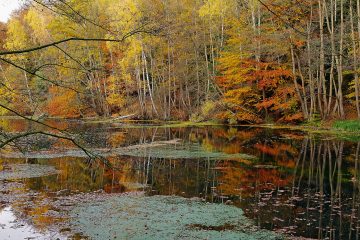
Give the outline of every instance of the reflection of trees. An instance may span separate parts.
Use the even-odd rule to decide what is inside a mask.
[[[99,163],[78,158],[68,158],[45,160],[30,160],[35,163],[55,165],[62,172],[58,175],[34,179],[25,180],[27,188],[38,191],[43,199],[52,198],[55,192],[95,191],[103,188],[107,193],[144,190],[151,194],[172,195],[179,195],[187,197],[200,197],[208,201],[223,202],[230,200],[236,205],[246,210],[246,214],[255,220],[260,226],[272,229],[278,229],[301,236],[323,239],[356,239],[360,230],[360,193],[360,179],[359,160],[360,144],[328,139],[321,140],[315,137],[284,131],[269,132],[261,129],[213,128],[184,128],[174,129],[153,127],[115,130],[111,132],[100,129],[106,137],[103,144],[114,147],[178,138],[201,145],[204,149],[229,153],[245,153],[257,156],[260,159],[256,162],[212,160],[206,159],[168,159],[144,157],[114,157],[109,159],[117,169],[110,169]],[[30,213],[43,215],[40,202],[34,199]],[[45,224],[48,219],[37,218]],[[4,165],[4,161],[0,161],[0,165]]]
[[[359,202],[358,180],[358,151],[359,143],[356,148],[356,152],[352,151],[354,146],[348,144],[347,149],[351,149],[349,153],[345,153],[345,143],[342,141],[335,141],[327,140],[316,144],[312,142],[309,149],[314,153],[310,157],[311,165],[309,171],[308,189],[311,187],[310,193],[318,193],[319,208],[318,223],[318,234],[319,238],[340,239],[350,237],[355,233],[353,227],[351,227],[354,223],[355,218],[349,216],[359,214],[359,205],[356,206],[353,201]],[[353,169],[353,176],[348,170],[353,168],[350,164],[354,164],[355,169]],[[344,155],[348,157],[348,161],[344,161]],[[312,206],[308,203],[307,210]],[[359,229],[357,229],[357,236],[359,236]],[[357,219],[356,223],[358,226],[359,222]],[[311,203],[311,199],[307,201]],[[350,181],[354,182],[352,185]]]
[[[30,179],[26,180],[27,185],[34,190],[43,190],[54,192],[62,190],[66,190],[70,192],[76,192],[78,191],[83,192],[94,191],[102,188],[103,183],[104,179],[104,171],[105,167],[101,163],[92,161],[87,159],[66,157],[60,159],[38,160],[44,164],[50,164],[55,166],[59,171],[58,175],[49,176],[40,178]]]
[[[359,235],[360,200],[359,187],[359,145],[334,139],[320,140],[314,137],[304,137],[303,135],[290,132],[272,134],[268,137],[266,132],[259,130],[253,132],[246,138],[247,130],[236,134],[232,130],[217,129],[208,134],[196,133],[208,149],[250,153],[260,157],[260,163],[266,165],[258,167],[244,166],[235,162],[216,162],[216,170],[214,174],[216,184],[215,195],[228,197],[232,199],[236,205],[248,210],[247,214],[256,220],[261,226],[274,229],[278,228],[287,232],[320,239],[356,239]],[[278,166],[275,168],[267,168],[268,164]]]
[[[211,168],[207,160],[183,160],[161,159],[154,159],[147,157],[142,158],[136,158],[117,160],[117,166],[119,169],[119,177],[117,181],[120,183],[140,183],[148,186],[147,190],[152,194],[171,195],[179,195],[191,197],[196,196],[206,195],[207,181],[211,181],[212,177],[209,169]]]
[[[19,184],[15,185],[15,186],[10,183],[6,183],[0,182],[0,186],[9,192],[5,194],[11,194],[11,206],[12,212],[16,218],[18,222],[14,222],[21,225],[23,220],[27,225],[32,227],[38,231],[42,233],[48,232],[48,227],[59,222],[63,221],[63,218],[61,217],[48,214],[48,211],[53,209],[53,207],[48,200],[48,193],[39,193],[29,190],[25,185]],[[22,225],[19,226],[22,227]]]
[[[358,218],[359,212],[359,179],[358,175],[359,171],[358,166],[359,144],[354,148],[354,144],[333,140],[324,140],[320,141],[310,137],[303,140],[299,148],[299,153],[295,160],[292,177],[293,179],[292,184],[286,184],[282,188],[275,184],[271,184],[272,188],[266,191],[259,189],[254,193],[252,198],[239,203],[239,205],[245,207],[250,210],[248,214],[258,220],[259,224],[271,228],[280,228],[288,232],[292,232],[309,237],[317,237],[320,239],[340,239],[347,238],[351,239],[359,235],[359,222]],[[273,155],[277,161],[283,161],[281,155],[281,151],[277,152],[281,147],[269,150],[257,147],[260,150],[264,150],[267,155]],[[255,204],[253,202],[255,198],[257,200]]]

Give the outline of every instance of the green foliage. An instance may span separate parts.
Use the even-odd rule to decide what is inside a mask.
[[[358,120],[348,120],[346,121],[338,121],[334,122],[333,126],[331,126],[335,129],[348,131],[352,131],[352,132],[356,131],[360,131],[360,121]]]
[[[316,127],[320,127],[322,126],[322,122],[321,117],[319,114],[313,114],[311,119],[308,120],[302,125],[307,126]]]
[[[218,111],[219,109],[219,104],[213,101],[206,101],[201,107],[198,113],[192,114],[190,118],[190,121],[193,122],[201,122],[208,121],[214,117]]]

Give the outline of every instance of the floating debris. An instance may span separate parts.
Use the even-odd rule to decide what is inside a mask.
[[[59,172],[52,166],[47,165],[31,164],[12,164],[8,166],[10,167],[4,170],[0,171],[0,180],[11,180],[29,178],[33,178],[52,175],[56,174]]]

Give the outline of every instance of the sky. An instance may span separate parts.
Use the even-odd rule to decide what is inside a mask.
[[[3,22],[7,22],[12,12],[20,7],[24,0],[0,0],[0,21]]]

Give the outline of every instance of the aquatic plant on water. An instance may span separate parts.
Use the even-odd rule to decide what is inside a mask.
[[[269,239],[282,239],[282,236],[266,230],[261,230],[255,226],[250,220],[245,217],[242,210],[236,207],[222,204],[212,204],[190,199],[172,196],[153,196],[149,197],[136,195],[126,195],[124,196],[114,196],[102,201],[96,203],[92,202],[81,204],[73,209],[71,213],[73,226],[79,231],[93,239],[175,239],[242,239],[246,240]]]

